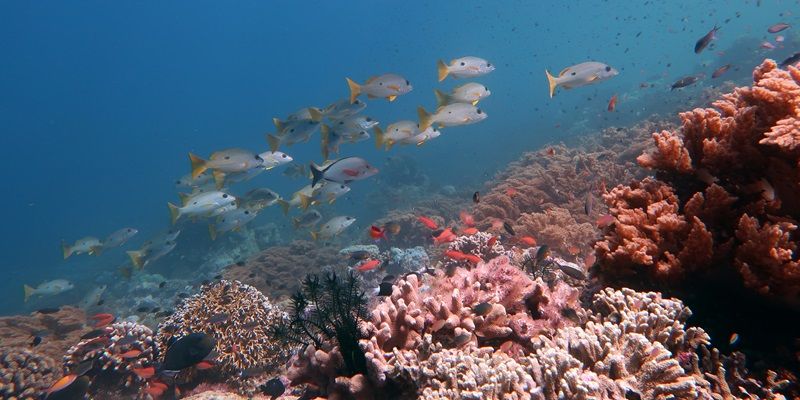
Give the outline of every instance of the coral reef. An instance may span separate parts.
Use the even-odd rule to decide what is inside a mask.
[[[79,341],[68,350],[63,358],[65,370],[73,370],[85,361],[92,361],[93,368],[92,373],[97,375],[90,390],[101,398],[109,395],[105,391],[109,388],[114,388],[129,395],[137,394],[145,380],[134,370],[154,366],[156,347],[153,338],[153,331],[146,326],[132,322],[117,322],[109,326],[101,328],[99,332]]]
[[[348,259],[339,254],[336,248],[305,240],[296,240],[286,245],[272,247],[256,255],[245,262],[241,262],[227,266],[222,274],[223,278],[229,280],[236,280],[256,288],[262,292],[267,294],[276,302],[287,298],[298,289],[298,278],[314,271],[319,271],[325,266],[345,266]]]
[[[81,309],[70,306],[64,306],[52,313],[35,312],[29,315],[20,316],[0,317],[0,341],[3,347],[16,347],[25,348],[30,347],[31,343],[35,336],[40,336],[43,340],[35,349],[36,353],[58,360],[63,356],[69,347],[78,342],[83,334],[91,330],[91,328],[85,327],[86,315]]]
[[[286,324],[286,314],[271,303],[268,298],[255,288],[237,281],[222,280],[203,286],[199,293],[184,300],[175,313],[161,323],[156,340],[163,355],[172,337],[178,337],[195,332],[202,332],[212,336],[216,342],[215,348],[216,356],[212,370],[217,378],[241,377],[245,371],[259,371],[260,373],[245,379],[236,380],[241,390],[250,394],[260,382],[258,380],[272,373],[288,360],[288,353],[283,342],[273,339],[267,332],[274,326]]]
[[[391,247],[389,251],[389,264],[386,270],[387,273],[397,275],[412,272],[419,272],[425,270],[431,263],[428,255],[424,247],[417,246],[412,248],[402,249],[395,247]]]
[[[34,400],[40,399],[42,395],[59,376],[61,372],[60,367],[54,360],[29,349],[16,347],[9,347],[4,344],[0,352],[0,396],[4,399]]]

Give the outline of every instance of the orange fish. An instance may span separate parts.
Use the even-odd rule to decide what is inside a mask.
[[[477,264],[483,260],[479,257],[475,255],[469,254],[465,254],[464,257],[464,259],[472,264]]]
[[[66,388],[72,384],[79,376],[75,374],[68,374],[61,378],[51,385],[46,392],[46,396],[44,397],[49,397],[50,394],[57,392]]]
[[[101,328],[108,325],[112,324],[116,319],[112,314],[104,313],[98,313],[89,318],[95,321],[93,325],[94,328]]]
[[[152,377],[155,373],[155,368],[152,366],[148,366],[150,367],[134,368],[131,370],[139,377],[143,379],[147,379]]]
[[[357,271],[362,272],[370,271],[375,269],[381,264],[381,260],[369,260],[363,262],[356,267],[355,268]]]
[[[444,255],[449,258],[459,261],[465,259],[466,256],[467,255],[459,251],[453,250],[448,250],[444,252]]]
[[[133,349],[119,355],[121,356],[121,357],[126,359],[129,358],[134,358],[138,357],[142,352],[137,349]]]
[[[212,362],[207,360],[203,360],[196,364],[196,368],[199,370],[204,370],[209,369],[214,367],[216,365]]]
[[[617,95],[614,95],[610,98],[607,109],[609,112],[613,112],[615,109],[615,108],[617,101]]]
[[[462,233],[466,235],[473,235],[479,232],[477,228],[473,227],[467,227],[469,228],[462,229]]]
[[[434,230],[438,229],[438,224],[437,226],[436,222],[429,218],[424,216],[420,216],[416,219],[428,228],[432,230]]]
[[[434,237],[434,245],[438,245],[451,242],[455,240],[457,236],[452,232],[451,228],[445,228],[439,235]]]
[[[109,313],[99,313],[90,317],[90,319],[95,320],[106,319],[115,317],[111,314]]]
[[[505,191],[506,195],[510,197],[513,197],[518,194],[518,191],[514,188],[507,188]]]
[[[596,223],[598,228],[602,229],[607,227],[614,223],[615,220],[613,216],[609,214],[605,214],[597,218]]]
[[[461,211],[459,214],[460,219],[463,224],[467,226],[471,227],[475,225],[475,221],[473,216],[465,211]]]
[[[369,232],[371,238],[378,240],[383,239],[388,240],[385,233],[385,229],[372,225]]]
[[[576,246],[572,245],[568,247],[567,250],[572,256],[575,256],[579,254],[580,253],[580,249]]]
[[[526,236],[519,238],[519,242],[530,247],[536,246],[537,243],[536,239],[530,236]]]
[[[143,392],[155,398],[158,398],[163,395],[163,394],[165,390],[160,387],[152,386],[145,388]]]
[[[546,154],[549,156],[554,156],[556,153],[555,149],[551,147],[550,147],[546,149]]]
[[[488,240],[486,244],[486,245],[488,248],[492,248],[494,246],[498,239],[498,236],[494,236]]]

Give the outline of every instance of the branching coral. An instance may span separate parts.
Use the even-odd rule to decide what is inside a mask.
[[[4,346],[0,353],[0,396],[4,399],[33,400],[40,399],[46,390],[60,375],[60,368],[55,361],[48,357],[24,348],[8,347]]]
[[[289,357],[284,343],[268,335],[269,331],[275,327],[284,325],[287,320],[286,314],[270,302],[270,300],[255,288],[237,281],[222,280],[203,287],[200,293],[185,300],[175,312],[160,325],[157,340],[162,355],[166,350],[171,338],[178,337],[195,332],[202,332],[215,338],[216,363],[223,377],[241,376],[243,372],[257,370],[269,374],[281,366]],[[255,386],[245,381],[239,388],[244,391],[251,390]]]

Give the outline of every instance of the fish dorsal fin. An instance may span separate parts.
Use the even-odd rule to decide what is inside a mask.
[[[191,197],[192,195],[184,193],[180,193],[179,191],[178,195],[180,198],[182,205],[185,206]]]
[[[566,67],[568,68],[565,68],[559,72],[558,76],[560,77],[566,74],[571,67]]]
[[[365,84],[369,84],[375,81],[379,77],[373,76],[369,78],[368,78],[365,83]]]

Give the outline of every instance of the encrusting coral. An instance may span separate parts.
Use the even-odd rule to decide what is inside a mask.
[[[0,396],[4,399],[33,400],[40,399],[49,386],[60,376],[61,370],[60,366],[51,358],[37,353],[32,350],[16,347],[8,347],[4,345],[0,352]]]
[[[274,326],[283,325],[288,321],[286,314],[270,302],[268,298],[253,287],[237,281],[222,280],[203,286],[199,293],[184,300],[174,313],[159,326],[159,332],[156,338],[161,354],[164,354],[172,337],[178,337],[195,332],[202,332],[215,338],[215,354],[213,372],[220,378],[239,377],[246,371],[258,370],[267,380],[288,358],[288,353],[284,343],[273,338],[268,333]],[[257,382],[251,382],[247,379],[237,379],[237,386],[244,391],[253,390]],[[256,376],[249,380],[256,380],[264,377]]]

